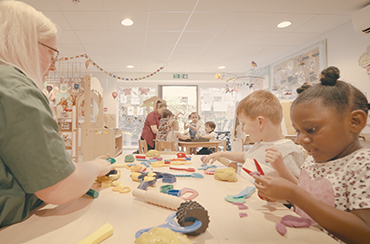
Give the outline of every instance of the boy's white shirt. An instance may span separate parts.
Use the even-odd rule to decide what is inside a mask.
[[[305,156],[301,148],[298,147],[292,140],[286,139],[270,142],[257,142],[246,152],[244,157],[245,161],[242,167],[247,169],[253,172],[258,171],[253,160],[256,159],[263,171],[265,175],[277,176],[276,171],[272,167],[270,163],[266,162],[265,157],[266,154],[265,149],[268,147],[273,146],[277,148],[281,152],[283,156],[284,162],[291,171],[297,178],[299,175],[301,166],[305,160]],[[241,169],[241,176],[245,178],[252,183],[254,183],[254,178],[249,175],[248,173]]]

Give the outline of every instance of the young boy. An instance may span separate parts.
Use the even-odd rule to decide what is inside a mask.
[[[271,163],[275,162],[279,156],[277,150],[281,152],[284,162],[295,177],[299,177],[300,167],[304,161],[305,157],[303,151],[292,141],[288,139],[284,139],[281,129],[281,123],[283,116],[282,107],[277,97],[268,91],[258,90],[245,97],[239,104],[237,108],[237,115],[242,127],[243,132],[255,143],[247,152],[219,152],[209,155],[204,161],[204,163],[212,163],[222,157],[224,157],[232,161],[243,163],[241,175],[254,183],[254,179],[246,171],[258,171],[254,161],[256,160],[263,170],[264,174],[271,174],[276,175],[276,171],[272,168]],[[228,166],[236,169],[236,163],[230,163]]]
[[[216,127],[215,123],[211,121],[209,121],[205,123],[205,131],[206,133],[200,135],[200,138],[209,139],[209,141],[214,141],[217,135],[216,134],[214,131]],[[214,148],[210,148],[204,147],[196,154],[203,155],[207,155],[215,152],[215,150]]]

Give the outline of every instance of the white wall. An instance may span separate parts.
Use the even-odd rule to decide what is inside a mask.
[[[361,90],[367,95],[368,100],[370,100],[370,80],[364,69],[358,65],[358,58],[366,49],[369,44],[370,46],[370,34],[366,35],[354,32],[351,21],[350,21],[312,40],[308,41],[304,44],[299,46],[283,56],[276,57],[270,64],[274,63],[321,41],[327,38],[327,62],[328,66],[337,66],[341,72],[341,79],[345,80]],[[135,82],[148,83],[194,84],[216,82],[215,74],[189,74],[188,80],[172,80],[172,73],[166,73],[165,68],[164,70],[152,77],[143,81],[137,81]],[[117,80],[101,72],[93,72],[91,74],[99,79],[104,90],[104,107],[108,107],[108,113],[116,113],[116,102],[111,93],[116,90]],[[125,75],[129,77],[139,77],[147,74],[116,74],[119,75]]]
[[[358,59],[362,53],[366,50],[367,46],[370,45],[370,34],[366,35],[357,33],[353,30],[352,21],[350,21],[320,36],[301,45],[282,56],[277,57],[272,63],[276,62],[317,43],[325,39],[327,40],[327,66],[335,66],[339,68],[341,72],[341,79],[350,83],[365,93],[370,101],[370,82],[369,77],[366,73],[365,70],[358,65]]]

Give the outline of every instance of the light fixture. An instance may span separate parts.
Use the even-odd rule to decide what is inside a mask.
[[[225,69],[227,67],[225,66],[219,66],[218,69]]]
[[[279,28],[285,28],[291,25],[292,23],[289,21],[282,21],[284,22],[280,22],[277,26]]]
[[[76,5],[79,5],[81,3],[80,0],[72,0],[72,3]]]
[[[127,65],[127,68],[131,69],[135,67],[132,65]]]
[[[121,24],[125,26],[129,26],[133,25],[133,21],[130,19],[125,19],[121,21]]]

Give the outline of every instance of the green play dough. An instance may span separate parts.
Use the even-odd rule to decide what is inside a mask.
[[[135,161],[135,157],[131,154],[127,154],[129,155],[126,155],[124,161],[127,162],[134,162]]]
[[[227,195],[223,198],[227,201],[230,202],[238,202],[242,203],[246,202],[246,199],[244,198],[234,198],[233,195]]]

